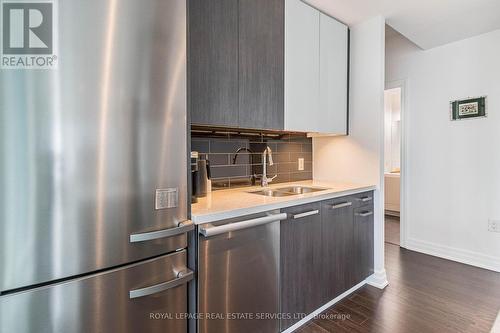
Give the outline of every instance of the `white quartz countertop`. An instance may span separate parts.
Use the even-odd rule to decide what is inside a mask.
[[[191,205],[191,219],[196,224],[200,224],[262,212],[277,209],[343,196],[359,193],[376,189],[376,185],[364,184],[355,184],[318,181],[311,180],[307,181],[273,184],[267,188],[274,189],[295,185],[325,188],[325,190],[321,191],[290,196],[280,197],[270,197],[249,193],[263,189],[259,186],[214,191],[203,198],[198,198],[198,202]]]

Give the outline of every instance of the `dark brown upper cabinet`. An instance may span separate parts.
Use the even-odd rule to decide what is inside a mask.
[[[232,0],[188,0],[189,20],[189,45],[188,54],[189,88],[191,119],[191,124],[237,127],[238,121],[238,1]]]
[[[284,40],[284,0],[239,0],[239,127],[246,128],[269,129],[283,129],[284,123],[284,50],[283,46]]]
[[[284,47],[284,0],[189,0],[189,52],[188,56],[189,72],[191,123],[197,125],[203,125],[260,129],[283,129],[284,123]]]

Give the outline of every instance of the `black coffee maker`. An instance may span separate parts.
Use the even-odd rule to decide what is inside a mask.
[[[210,179],[210,166],[209,162],[206,158],[206,155],[203,156],[197,152],[191,152],[192,166],[192,203],[197,202],[197,198],[204,197],[207,195],[208,180]]]

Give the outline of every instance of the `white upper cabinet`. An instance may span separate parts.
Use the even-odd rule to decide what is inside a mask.
[[[319,29],[320,23],[320,12],[299,0],[285,0],[285,105],[284,124],[285,130],[307,132],[319,126],[321,122],[321,115],[319,105],[319,98],[320,94],[319,87],[320,59],[320,33]]]
[[[322,120],[317,131],[321,133],[342,134],[347,134],[348,87],[348,30],[347,26],[320,12],[320,95],[319,109],[321,110],[321,116]]]
[[[285,130],[315,133],[345,135],[348,131],[348,123],[348,27],[299,0],[285,0],[285,101],[284,124]]]

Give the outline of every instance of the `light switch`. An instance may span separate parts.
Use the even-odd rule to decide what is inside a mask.
[[[298,169],[299,171],[303,171],[304,169],[304,158],[298,158]]]
[[[500,221],[498,220],[496,220],[490,219],[488,223],[488,231],[493,232],[500,232]]]

